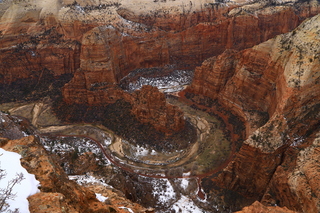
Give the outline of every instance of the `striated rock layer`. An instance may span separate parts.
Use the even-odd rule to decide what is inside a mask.
[[[31,1],[21,1],[17,4],[9,0],[1,2],[0,43],[0,77],[0,84],[9,84],[21,79],[31,78],[41,82],[42,72],[50,72],[56,77],[63,74],[74,73],[75,77],[70,83],[65,86],[66,90],[65,98],[69,101],[75,101],[89,102],[93,94],[87,91],[93,84],[102,83],[117,83],[131,71],[138,68],[159,67],[169,64],[176,64],[178,69],[192,69],[209,57],[220,54],[226,49],[240,49],[247,48],[273,37],[278,34],[287,32],[293,29],[304,19],[316,14],[319,10],[317,2],[270,3],[266,2],[254,3],[209,3],[212,1],[155,1],[151,2],[119,0],[109,1],[84,1],[72,2],[67,0],[44,2],[35,0]],[[85,79],[85,86],[79,83]]]
[[[226,49],[236,49],[240,50],[262,42],[273,37],[278,34],[287,32],[295,28],[306,17],[314,15],[319,11],[317,3],[272,6],[263,3],[255,5],[246,5],[240,8],[234,8],[239,6],[231,4],[228,8],[222,4],[208,5],[199,10],[194,10],[195,13],[187,12],[180,14],[169,10],[167,15],[159,9],[148,13],[138,13],[133,9],[123,6],[117,9],[117,13],[113,15],[114,21],[108,25],[96,27],[84,34],[81,41],[80,68],[75,74],[74,79],[64,86],[64,100],[87,103],[97,94],[88,91],[92,85],[99,83],[117,83],[131,71],[138,68],[159,67],[169,64],[174,64],[179,69],[193,69],[208,57],[221,54]],[[79,88],[79,79],[85,79],[86,83]],[[78,93],[81,88],[81,95]],[[284,23],[279,25],[275,23]]]
[[[232,162],[227,166],[219,176],[213,179],[222,186],[246,196],[260,200],[267,204],[277,204],[301,212],[319,212],[318,180],[317,176],[317,143],[319,139],[320,93],[319,57],[320,16],[318,15],[302,23],[298,28],[291,32],[274,38],[252,48],[241,51],[226,51],[221,55],[206,60],[201,67],[197,68],[194,80],[188,92],[206,96],[217,100],[222,105],[230,109],[245,121],[247,138]]]
[[[157,1],[149,2],[141,0],[131,1],[123,0],[115,1],[86,1],[72,2],[67,0],[44,2],[37,0],[16,3],[11,1],[1,1],[0,44],[0,85],[2,102],[14,101],[31,97],[57,96],[56,90],[62,89],[63,101],[69,105],[76,104],[90,106],[99,106],[115,103],[118,99],[132,100],[132,96],[113,86],[132,71],[139,68],[160,67],[167,65],[175,65],[176,69],[193,69],[203,61],[209,57],[221,54],[227,49],[241,50],[293,29],[306,18],[316,14],[319,10],[318,2],[285,2],[279,3],[263,2],[251,3],[245,2],[211,3],[211,1]],[[151,124],[156,129],[167,134],[181,130],[184,126],[181,113],[170,105],[164,109],[156,108],[150,104],[142,106],[135,103],[132,112],[137,115],[140,122]],[[273,86],[268,84],[265,91]]]
[[[177,107],[167,103],[164,94],[159,92],[159,91],[156,87],[148,86],[144,86],[139,90],[133,93],[134,100],[133,105],[132,112],[141,122],[145,123],[149,123],[154,126],[156,130],[171,133],[176,132],[184,128],[185,122],[183,116],[183,112]]]

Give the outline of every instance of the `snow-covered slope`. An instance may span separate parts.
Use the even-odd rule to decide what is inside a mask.
[[[6,199],[7,204],[9,205],[6,211],[7,213],[9,210],[13,211],[17,208],[19,213],[29,213],[29,205],[27,197],[39,192],[38,185],[39,187],[39,181],[36,180],[34,175],[27,172],[26,169],[21,166],[20,161],[21,156],[17,153],[6,151],[0,147],[0,159],[1,165],[0,164],[1,172],[4,176],[0,181],[0,196],[1,202],[5,197],[4,191],[9,192],[11,187],[12,189],[10,199]],[[22,177],[20,182],[18,179],[15,185],[13,181],[18,177]],[[0,211],[3,212],[4,208],[3,207]]]

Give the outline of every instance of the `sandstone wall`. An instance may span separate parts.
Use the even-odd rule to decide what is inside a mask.
[[[294,31],[277,37],[252,48],[238,52],[228,51],[221,55],[207,60],[201,67],[196,69],[195,79],[189,90],[218,100],[221,104],[229,108],[246,121],[248,138],[233,160],[216,179],[220,184],[225,186],[229,189],[250,197],[254,197],[259,200],[264,196],[264,201],[279,205],[286,206],[291,209],[304,212],[318,212],[319,208],[317,192],[317,182],[315,168],[317,168],[316,157],[312,154],[316,152],[318,139],[320,110],[319,105],[320,98],[318,45],[320,16],[318,15],[304,22]],[[208,90],[202,88],[200,84],[207,85],[214,89]],[[264,122],[260,122],[265,112],[268,116]],[[209,78],[205,78],[207,72]],[[268,187],[268,193],[264,193]],[[219,77],[223,78],[218,81]]]

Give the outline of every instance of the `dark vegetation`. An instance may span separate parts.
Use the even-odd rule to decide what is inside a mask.
[[[109,7],[120,7],[121,5],[121,3],[114,2],[110,2],[106,4],[92,5],[87,5],[82,7],[77,1],[75,1],[71,4],[67,4],[66,7],[70,7],[72,9],[77,9],[77,7],[81,7],[81,9],[82,9],[86,12],[94,10],[98,10],[105,9]]]
[[[5,53],[6,57],[2,58],[0,65],[1,74],[0,75],[0,79],[9,73],[14,69],[17,64],[27,70],[29,77],[27,78],[14,79],[12,83],[7,84],[4,80],[0,86],[0,103],[23,101],[33,101],[48,96],[53,99],[60,95],[60,88],[73,78],[73,74],[63,74],[59,76],[55,76],[53,70],[46,68],[45,64],[38,66],[33,65],[35,62],[39,63],[38,58],[43,57],[40,50],[38,51],[37,46],[44,44],[48,45],[48,48],[58,44],[67,50],[75,52],[74,53],[77,59],[79,54],[80,42],[69,40],[64,40],[62,34],[60,34],[56,27],[52,27],[43,31],[36,35],[29,36],[21,39],[22,41],[15,46],[17,47]],[[61,60],[65,60],[65,56],[57,52],[56,53],[54,47],[50,54],[54,56],[58,56]],[[75,61],[75,70],[79,65],[79,61]]]
[[[50,70],[44,69],[41,76],[41,72],[37,72],[33,78],[24,79],[20,79],[8,85],[6,84],[0,84],[0,103],[12,102],[21,101],[33,101],[38,100],[44,97],[50,97],[54,99],[61,95],[61,91],[60,90],[63,85],[70,81],[73,75],[71,74],[65,74],[55,77]]]
[[[55,112],[60,119],[71,122],[86,122],[90,123],[94,122],[102,124],[119,136],[132,143],[142,146],[148,146],[158,151],[169,151],[186,148],[189,144],[194,142],[197,136],[195,128],[187,121],[184,129],[171,135],[167,135],[158,131],[151,125],[142,123],[138,121],[135,115],[131,114],[131,104],[122,100],[119,100],[113,104],[111,104],[104,106],[90,106],[82,104],[75,104],[69,105],[60,100],[55,103],[54,108]]]

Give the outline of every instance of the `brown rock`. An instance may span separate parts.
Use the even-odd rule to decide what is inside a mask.
[[[201,66],[196,68],[194,78],[191,86],[187,88],[187,91],[196,94],[201,94],[210,98],[215,99],[217,98],[219,93],[224,87],[229,78],[233,76],[236,64],[237,64],[237,51],[231,50],[226,50],[225,52],[218,56],[210,58],[204,61]]]
[[[173,14],[161,16],[155,15],[152,21],[149,15],[137,14],[128,10],[118,10],[119,15],[142,24],[137,24],[134,22],[129,22],[123,19],[115,18],[112,25],[105,27],[97,27],[88,32],[83,36],[81,52],[81,69],[85,71],[86,79],[90,84],[109,83],[117,83],[131,71],[138,68],[159,67],[169,64],[173,64],[177,65],[177,69],[192,69],[197,65],[207,58],[221,54],[227,48],[240,50],[254,45],[273,37],[278,34],[287,32],[297,26],[300,22],[298,17],[291,7],[276,7],[272,9],[262,6],[256,12],[256,17],[248,13],[238,14],[233,14],[232,10],[229,12],[234,6],[230,8],[205,8],[196,15],[188,14],[179,15]],[[81,98],[81,93],[77,88],[78,84],[76,80],[71,82],[67,85],[68,91],[75,89],[72,96],[70,94],[64,94],[65,98],[68,102],[77,102],[78,94]],[[175,29],[182,27],[179,31],[169,31],[173,26],[172,22],[179,24]],[[286,26],[275,25],[272,23],[284,22]],[[187,24],[181,19],[188,20],[190,15],[192,21]],[[75,79],[82,79],[77,77],[80,73],[75,73]],[[158,26],[165,30],[160,30],[153,26]],[[207,21],[205,17],[211,17]],[[167,26],[162,26],[167,22]],[[145,29],[152,26],[149,30]]]
[[[132,112],[135,116],[136,114],[137,119],[143,123],[149,123],[154,126],[156,130],[164,132],[169,134],[181,130],[184,126],[185,122],[182,111],[177,107],[170,104],[166,103],[166,99],[163,93],[159,92],[159,90],[155,87],[150,86],[146,85],[139,90],[132,94],[134,98]]]
[[[67,176],[59,165],[56,164],[47,153],[46,151],[39,142],[38,139],[33,136],[29,136],[18,140],[11,140],[4,146],[2,148],[8,151],[16,152],[22,155],[21,162],[22,166],[26,168],[28,172],[35,175],[41,186],[41,192],[59,193],[63,194],[65,198],[65,202],[70,206],[72,211],[80,212],[84,212],[89,209],[93,209],[94,204],[99,201],[96,198],[94,193],[78,185],[74,182],[69,180]]]
[[[39,213],[43,213],[54,212],[58,213],[69,212],[76,212],[65,202],[65,198],[63,194],[59,193],[45,193],[41,192],[36,194],[29,197],[28,198],[29,204],[29,208],[30,212]]]
[[[248,207],[244,207],[241,211],[237,211],[236,213],[295,213],[295,211],[292,211],[288,209],[285,207],[281,207],[275,206],[277,207],[271,206],[265,206],[260,203],[260,202],[257,201],[252,204],[252,205]]]
[[[258,148],[254,148],[246,144],[244,144],[239,151],[236,156],[234,160],[230,163],[228,165],[220,175],[219,174],[218,181],[222,186],[226,183],[226,186],[229,190],[236,191],[249,197],[254,197],[258,198],[262,194],[264,193],[268,185],[268,183],[277,167],[281,162],[281,154],[284,149],[280,149],[273,153],[265,153],[261,152]]]
[[[222,89],[207,95],[218,100],[223,105],[229,107],[246,121],[248,138],[244,143],[234,159],[215,179],[220,185],[249,197],[259,200],[263,197],[263,203],[278,204],[300,212],[319,212],[318,182],[318,148],[320,87],[318,70],[319,61],[314,58],[318,53],[319,20],[320,16],[318,15],[305,22],[292,32],[275,38],[252,48],[238,53],[235,67],[229,71],[235,74],[227,80],[226,85],[215,86],[217,81],[212,81],[213,87]],[[219,66],[219,60],[213,59],[213,63],[208,67],[208,72]],[[255,123],[262,118],[263,113],[267,112],[268,116],[264,123]],[[205,91],[196,86],[192,88],[200,94]],[[207,64],[205,63],[203,67],[196,70],[201,72],[205,72]],[[234,53],[225,53],[223,57],[227,58],[225,55]],[[259,113],[252,113],[254,110]]]
[[[132,105],[131,113],[136,117],[139,122],[152,125],[156,130],[170,134],[184,128],[184,120],[182,111],[177,107],[167,103],[164,94],[159,91],[156,87],[145,85],[140,89],[131,94],[122,90],[118,87],[112,84],[96,84],[91,86],[91,89],[86,90],[81,88],[77,91],[83,91],[76,101],[77,104],[81,104],[95,106],[105,105],[114,103],[118,100],[124,100]],[[76,90],[72,89],[69,90],[68,85],[64,87],[65,100],[68,104],[72,104],[72,102],[68,102],[68,97]],[[84,79],[76,82],[83,83],[88,82]],[[83,78],[85,75],[83,72]],[[78,74],[76,78],[80,76]],[[74,78],[72,82],[76,79]]]
[[[77,102],[89,85],[111,83],[117,83],[131,71],[138,68],[159,67],[169,64],[176,64],[178,69],[192,69],[207,58],[221,54],[226,48],[239,50],[250,47],[275,36],[293,29],[305,18],[316,14],[320,10],[316,3],[298,3],[290,5],[271,6],[262,2],[255,4],[247,3],[243,5],[228,3],[228,7],[218,4],[209,4],[201,5],[196,2],[191,1],[182,5],[169,1],[158,4],[152,3],[144,5],[130,1],[122,2],[121,9],[116,2],[108,2],[107,6],[103,4],[98,5],[90,1],[82,1],[76,4],[66,0],[47,3],[35,1],[34,3],[20,2],[16,4],[9,2],[3,2],[3,8],[0,13],[1,17],[0,29],[1,33],[0,52],[0,83],[9,84],[20,79],[30,78],[42,81],[43,72],[47,71],[56,77],[66,73],[74,73],[76,78],[69,83],[64,91],[64,97],[67,102]],[[86,87],[80,87],[82,79],[87,80]],[[101,101],[101,99],[92,97],[94,99]],[[74,72],[80,68],[80,72]]]
[[[79,185],[75,182],[68,179],[67,175],[63,171],[61,167],[57,165],[54,159],[49,156],[35,136],[29,136],[18,140],[10,140],[0,148],[2,148],[8,151],[13,151],[22,155],[21,162],[22,166],[26,168],[28,172],[35,175],[37,180],[40,181],[41,189],[40,187],[41,192],[29,197],[28,199],[30,204],[29,206],[30,212],[34,212],[38,213],[45,212],[68,212],[72,213],[81,212],[112,212],[112,208],[118,212],[125,212],[121,207],[125,206],[130,208],[137,212],[153,212],[153,210],[144,208],[138,204],[134,203],[114,192],[114,189],[107,188],[104,186],[89,186],[90,189]],[[105,195],[111,203],[108,204],[100,202],[96,199],[95,193],[99,193]]]

